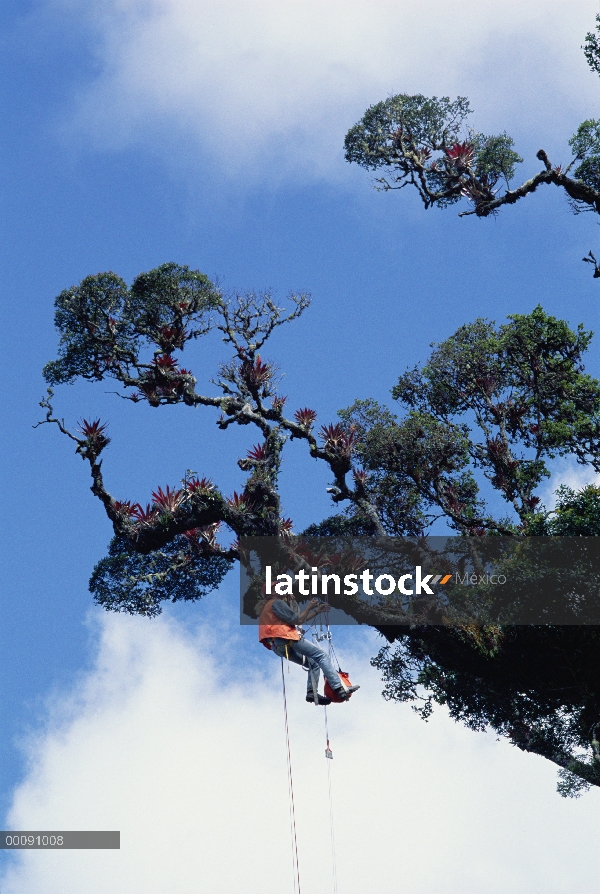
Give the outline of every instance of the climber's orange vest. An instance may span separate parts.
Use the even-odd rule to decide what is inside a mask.
[[[300,633],[295,626],[285,623],[273,612],[272,607],[273,603],[277,597],[272,597],[266,604],[263,609],[259,618],[259,640],[269,650],[271,646],[267,640],[279,638],[296,641],[300,639]]]

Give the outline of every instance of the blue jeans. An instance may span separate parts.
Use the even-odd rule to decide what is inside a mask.
[[[307,682],[307,694],[312,694],[313,690],[312,678],[314,675],[316,687],[318,686],[320,670],[333,689],[339,689],[342,685],[339,675],[335,669],[327,653],[319,646],[305,639],[296,641],[278,638],[273,641],[272,649],[278,656],[286,658],[295,663],[306,666],[309,670]]]

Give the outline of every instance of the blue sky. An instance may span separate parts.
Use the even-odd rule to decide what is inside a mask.
[[[126,832],[153,811],[198,824],[197,803],[181,793],[201,791],[215,839],[199,861],[209,879],[215,854],[224,854],[228,818],[219,805],[233,794],[206,780],[231,774],[241,799],[237,827],[277,825],[288,873],[285,790],[276,669],[254,644],[255,631],[236,629],[234,577],[200,605],[171,608],[160,621],[106,617],[92,607],[86,580],[111,537],[108,522],[89,491],[88,470],[52,427],[33,428],[45,388],[40,369],[57,354],[52,301],[59,292],[91,273],[112,269],[127,280],[170,259],[200,269],[229,289],[309,290],[314,303],[301,320],[280,331],[267,352],[287,373],[282,388],[292,406],[313,406],[324,423],[358,396],[386,400],[400,372],[427,357],[428,346],[479,315],[498,320],[541,304],[548,312],[597,329],[599,287],[580,258],[599,245],[597,223],[590,215],[571,216],[563,197],[548,188],[492,220],[458,219],[455,210],[426,212],[409,192],[377,194],[367,173],[343,161],[343,137],[368,106],[396,91],[471,97],[475,128],[512,134],[524,159],[518,177],[536,171],[535,151],[543,145],[555,163],[568,161],[567,140],[582,119],[598,115],[600,82],[587,69],[580,46],[597,10],[595,3],[470,1],[459,4],[399,2],[265,0],[57,1],[5,3],[1,14],[0,90],[3,114],[0,160],[4,399],[2,585],[0,636],[0,805],[5,821],[87,828],[93,820]],[[389,852],[396,828],[401,829],[414,891],[495,892],[510,880],[514,891],[576,891],[591,880],[592,862],[561,849],[557,830],[569,824],[571,850],[588,840],[597,791],[572,805],[555,796],[553,768],[488,737],[461,730],[441,715],[427,728],[405,707],[383,703],[377,678],[367,664],[379,641],[367,632],[344,630],[339,639],[348,664],[360,669],[365,688],[338,718],[337,753],[353,755],[336,782],[345,817],[361,842],[360,859],[342,844],[348,891],[376,891],[384,876],[365,869]],[[79,384],[56,389],[55,410],[72,426],[83,416],[109,420],[112,441],[103,464],[110,491],[143,503],[157,485],[175,484],[189,467],[212,478],[229,493],[242,479],[234,461],[256,440],[249,432],[218,431],[210,412],[132,406],[107,393],[111,386]],[[51,855],[31,855],[8,870],[1,892],[38,894],[43,870],[45,891],[80,892],[102,862],[86,853],[61,862]],[[282,485],[286,508],[299,528],[328,514],[327,476],[293,443],[288,451]],[[87,892],[163,891],[172,866],[166,859],[154,864],[141,842],[117,855],[100,855],[112,872]],[[295,730],[305,786],[306,850],[310,849],[310,805],[324,796],[311,780],[322,770],[320,733],[299,702]],[[454,818],[447,845],[425,870],[419,846],[440,803]],[[186,351],[186,363],[204,385],[226,355],[216,337]],[[179,891],[196,890],[198,859],[186,848],[178,862]],[[252,740],[247,769],[215,745],[218,728],[241,750]],[[484,876],[493,839],[511,873]],[[279,890],[248,849],[243,851],[264,890]],[[265,811],[252,769],[265,775],[273,809]],[[357,821],[380,811],[382,826],[376,836]],[[536,875],[527,860],[536,847],[548,862]],[[474,864],[460,856],[471,835],[477,844]],[[577,471],[562,463],[555,480],[576,480]],[[591,347],[587,368],[600,376],[597,347]],[[515,837],[516,815],[528,817],[522,842]],[[236,891],[237,877],[231,866],[222,889]],[[181,743],[175,771],[164,755]],[[191,673],[206,699],[185,688]],[[108,760],[111,742],[129,760]],[[383,754],[379,780],[367,769]],[[405,774],[408,761],[420,783],[416,788]],[[412,827],[401,825],[405,810],[416,818]]]

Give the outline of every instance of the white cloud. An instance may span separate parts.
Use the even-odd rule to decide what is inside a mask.
[[[194,156],[199,146],[211,155],[217,168],[244,179],[293,173],[297,177],[331,175],[341,163],[343,135],[368,105],[394,92],[467,93],[474,101],[480,126],[500,130],[541,118],[543,134],[551,134],[561,118],[576,114],[580,106],[589,115],[589,99],[597,95],[597,83],[588,72],[579,47],[596,11],[592,3],[575,6],[568,0],[464,0],[460,4],[434,0],[424,6],[420,0],[283,0],[106,0],[92,4],[78,0],[52,0],[64,16],[69,12],[92,23],[96,34],[98,76],[81,91],[69,128],[70,135],[85,134],[94,145],[112,149],[135,143],[172,156]]]
[[[95,618],[101,636],[95,663],[69,696],[55,696],[51,720],[28,745],[28,771],[16,791],[5,829],[121,829],[121,851],[20,852],[0,882],[1,894],[189,894],[200,890],[218,894],[278,894],[291,888],[289,825],[278,661],[264,651],[264,677],[235,657],[240,635],[256,636],[254,629],[244,629],[236,640],[211,642],[193,637],[171,621],[105,616]],[[596,887],[595,826],[599,795],[596,790],[577,802],[561,800],[554,791],[555,775],[552,765],[458,726],[439,713],[426,725],[406,707],[385,703],[380,696],[381,683],[366,659],[373,643],[357,631],[357,649],[343,660],[363,686],[350,703],[329,709],[334,759],[332,764],[339,889],[347,894],[373,894],[382,890],[409,890],[415,894],[499,894],[508,890],[513,894],[569,894]],[[303,702],[304,673],[294,666],[287,677],[303,890],[313,891],[331,888],[327,788],[322,712]]]
[[[551,478],[542,489],[540,493],[542,501],[547,510],[554,510],[556,503],[556,491],[560,485],[564,485],[577,492],[589,484],[600,485],[600,474],[594,471],[593,467],[580,465],[572,458],[560,458],[550,463]]]

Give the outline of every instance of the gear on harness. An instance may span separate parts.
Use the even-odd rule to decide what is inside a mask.
[[[338,672],[343,685],[341,689],[333,689],[330,685],[328,681],[325,682],[324,691],[325,696],[330,699],[331,702],[340,703],[348,701],[352,694],[361,687],[357,686],[359,685],[353,686],[347,673],[338,668]]]

